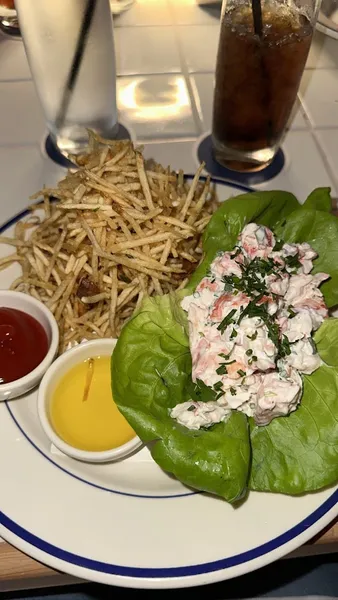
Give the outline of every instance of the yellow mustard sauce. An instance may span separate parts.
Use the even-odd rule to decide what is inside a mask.
[[[50,421],[56,433],[68,444],[78,449],[88,451],[103,451],[113,449],[126,443],[135,437],[135,433],[118,409],[112,397],[111,382],[110,356],[98,356],[79,363],[68,371],[59,382],[52,396],[50,407]]]

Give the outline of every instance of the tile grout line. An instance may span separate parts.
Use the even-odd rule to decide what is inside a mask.
[[[196,143],[196,142],[199,138],[199,136],[192,137],[188,136],[190,137],[186,137],[180,138],[182,137],[164,138],[149,138],[145,139],[139,138],[136,141],[142,145],[147,145],[151,144],[156,145],[156,144],[161,145],[167,144],[169,145],[173,143],[179,144],[180,143]]]
[[[326,170],[334,186],[334,190],[336,195],[338,192],[338,178],[335,174],[334,170],[331,166],[326,154],[325,150],[322,145],[318,137],[317,131],[314,129],[312,129],[311,133],[317,149],[323,161]]]
[[[334,170],[331,166],[325,151],[318,137],[317,130],[319,129],[313,125],[312,121],[308,112],[305,104],[304,104],[302,95],[298,93],[297,96],[299,104],[299,107],[306,123],[307,129],[302,131],[308,131],[314,141],[316,147],[322,160],[327,173],[331,181],[334,186],[336,195],[338,192],[338,177],[336,177]],[[331,130],[333,127],[327,127],[326,130]]]
[[[203,123],[199,114],[192,83],[190,79],[190,75],[186,59],[183,50],[178,32],[176,18],[175,13],[170,2],[169,4],[169,9],[171,16],[173,20],[173,27],[179,55],[181,63],[182,73],[185,80],[189,95],[190,99],[192,112],[195,126],[197,127],[197,131],[198,137],[204,132]]]
[[[324,148],[321,143],[317,133],[318,129],[331,130],[333,126],[328,126],[323,128],[314,126],[310,115],[304,102],[303,94],[297,94],[300,108],[302,112],[307,125],[309,131],[317,149],[322,160],[327,173],[333,185],[335,190],[336,195],[338,192],[338,178],[335,174],[334,170],[331,165]]]
[[[183,74],[183,70],[174,70],[170,72],[162,72],[164,71],[158,72],[140,72],[136,73],[134,72],[126,74],[122,74],[118,71],[116,75],[117,79],[120,78],[141,77],[162,76],[171,76]]]
[[[0,76],[0,84],[13,84],[30,82],[34,83],[33,82],[32,77],[22,78],[13,79],[9,79],[5,78],[3,80]]]

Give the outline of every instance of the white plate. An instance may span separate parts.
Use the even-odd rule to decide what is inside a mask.
[[[152,460],[146,448],[123,462],[107,465],[81,464],[52,450],[39,424],[37,416],[37,393],[33,392],[25,397],[0,405],[0,535],[15,546],[45,564],[80,578],[108,584],[140,588],[172,588],[206,584],[237,576],[261,567],[285,555],[307,541],[338,515],[338,487],[299,497],[253,493],[236,509],[220,499],[190,490],[162,471]],[[5,289],[18,274],[18,268],[14,267],[0,273],[0,288]],[[237,187],[218,184],[221,199],[238,193]],[[10,235],[17,217],[1,229]],[[0,256],[9,252],[0,245]]]

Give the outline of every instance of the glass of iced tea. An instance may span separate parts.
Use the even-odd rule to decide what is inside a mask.
[[[18,21],[17,16],[15,9],[14,0],[0,0],[0,29],[6,33],[11,34],[18,35],[20,34]]]
[[[262,169],[272,161],[281,143],[296,97],[311,43],[313,31],[319,7],[319,0],[223,0],[221,26],[217,60],[213,113],[212,137],[215,158],[222,165],[238,171],[250,171]]]

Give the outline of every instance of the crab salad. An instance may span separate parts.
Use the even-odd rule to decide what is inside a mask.
[[[189,341],[192,360],[192,380],[196,386],[203,384],[214,390],[214,399],[207,402],[191,400],[178,404],[170,411],[170,415],[179,423],[190,429],[206,428],[227,419],[232,410],[240,411],[253,418],[257,425],[266,425],[276,417],[285,416],[296,410],[302,395],[302,374],[310,375],[322,364],[311,336],[328,316],[328,310],[319,287],[321,283],[330,276],[325,273],[311,274],[316,253],[308,243],[290,244],[276,240],[271,230],[254,222],[244,226],[234,250],[218,253],[211,265],[207,275],[201,280],[194,293],[184,298],[180,305],[187,313],[189,325]]]

